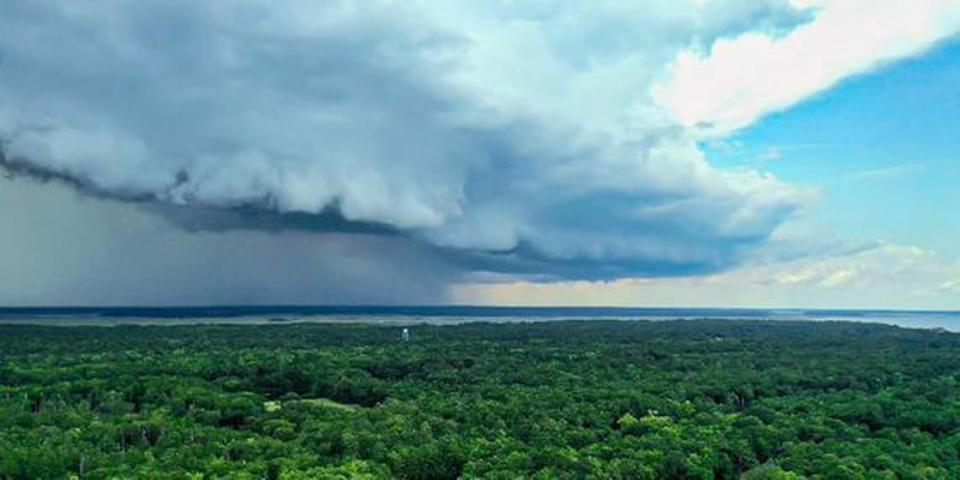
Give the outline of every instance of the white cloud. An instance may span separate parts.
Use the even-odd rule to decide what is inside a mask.
[[[944,291],[950,293],[956,294],[960,294],[960,276],[958,278],[946,281],[941,284],[940,288]]]
[[[683,124],[691,126],[702,125],[704,134],[721,135],[752,123],[764,115],[784,109],[812,95],[827,89],[846,77],[867,72],[892,61],[918,54],[960,30],[960,3],[954,0],[811,0],[794,2],[799,7],[813,9],[813,20],[783,35],[749,31],[735,37],[718,39],[709,49],[687,50],[678,55],[668,80],[654,87],[654,96]]]

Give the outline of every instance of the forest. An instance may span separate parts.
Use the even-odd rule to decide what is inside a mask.
[[[579,320],[501,324],[471,323],[452,326],[410,325],[410,342],[403,342],[400,326],[276,322],[266,325],[221,325],[74,327],[0,325],[0,479],[116,478],[187,479],[448,479],[583,478],[606,479],[960,479],[960,334],[862,323],[712,320],[656,321]]]

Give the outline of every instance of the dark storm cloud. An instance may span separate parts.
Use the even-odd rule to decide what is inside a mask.
[[[447,5],[430,2],[95,2],[9,2],[0,6],[0,129],[10,173],[62,181],[84,192],[132,202],[191,232],[302,232],[288,237],[328,241],[333,232],[365,238],[375,250],[401,244],[464,270],[510,273],[545,279],[691,275],[733,266],[811,198],[810,194],[759,172],[718,170],[707,164],[692,135],[656,108],[646,92],[670,59],[689,45],[740,32],[749,24],[783,29],[806,18],[781,1],[733,2],[723,16],[691,15],[687,4],[676,7],[600,5],[586,13],[574,5],[535,11],[516,6]]]

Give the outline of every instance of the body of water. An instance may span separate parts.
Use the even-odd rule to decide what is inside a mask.
[[[778,309],[656,308],[582,307],[492,307],[470,306],[214,306],[161,308],[124,307],[26,308],[0,308],[0,323],[63,325],[169,324],[215,323],[236,323],[247,324],[301,322],[356,322],[386,324],[454,324],[477,321],[501,322],[544,321],[568,319],[622,319],[659,320],[682,319],[729,319],[847,321],[882,323],[914,328],[938,328],[960,332],[960,311],[838,310]]]

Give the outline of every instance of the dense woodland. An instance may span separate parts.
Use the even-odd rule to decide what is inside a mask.
[[[399,327],[284,323],[256,326],[165,326],[68,327],[0,326],[0,478],[248,478],[253,479],[378,478],[441,479],[464,478],[890,479],[960,478],[960,335],[868,324],[737,321],[566,321],[538,323],[411,327],[412,341],[403,344]]]

